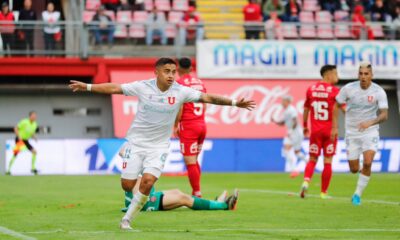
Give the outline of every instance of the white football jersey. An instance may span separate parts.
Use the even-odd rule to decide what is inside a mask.
[[[368,89],[362,89],[359,81],[354,81],[356,82],[349,83],[342,87],[339,93],[336,97],[336,101],[340,104],[346,104],[345,127],[346,137],[360,137],[362,136],[378,130],[380,125],[374,125],[362,132],[359,131],[359,124],[365,121],[371,120],[377,118],[377,113],[379,109],[388,109],[388,103],[387,96],[383,88],[373,82]]]
[[[172,132],[172,128],[177,114],[182,104],[186,102],[197,102],[200,98],[201,92],[188,87],[183,86],[174,82],[172,86],[165,92],[160,91],[156,84],[156,79],[152,79],[148,80],[138,81],[120,85],[125,96],[137,96],[139,100],[136,116],[131,126],[126,135],[126,139],[135,146],[142,148],[149,149],[168,148]]]
[[[297,122],[297,116],[298,116],[296,108],[292,105],[290,105],[284,110],[283,115],[283,120],[285,125],[287,129],[288,134],[290,134],[293,130],[297,130],[301,127],[300,126]],[[295,129],[293,129],[293,126],[294,124],[296,120],[297,125]],[[295,121],[293,120],[294,118],[295,120]]]

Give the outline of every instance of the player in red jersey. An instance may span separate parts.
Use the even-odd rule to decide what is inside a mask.
[[[183,154],[188,173],[189,180],[192,188],[192,195],[201,198],[200,180],[201,174],[201,168],[198,162],[198,156],[201,151],[204,140],[206,135],[205,112],[206,105],[202,103],[185,103],[178,114],[175,122],[174,133],[180,139],[181,153]],[[191,61],[189,58],[181,58],[178,63],[179,66],[178,71],[180,78],[177,82],[182,85],[192,88],[205,93],[206,89],[202,81],[190,75],[192,70]]]
[[[321,198],[325,199],[329,197],[327,192],[332,175],[332,159],[335,154],[336,149],[338,129],[337,122],[338,111],[335,102],[335,96],[339,93],[339,89],[333,85],[338,82],[338,77],[336,67],[335,65],[326,65],[321,68],[320,72],[323,79],[317,83],[308,88],[304,108],[303,121],[304,131],[304,135],[309,135],[308,124],[308,118],[310,112],[311,124],[311,129],[309,150],[310,158],[305,168],[304,177],[300,197],[304,198],[306,194],[319,157],[322,150],[324,155],[324,167],[321,178]]]

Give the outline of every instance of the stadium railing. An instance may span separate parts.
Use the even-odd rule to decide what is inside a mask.
[[[15,22],[15,29],[12,34],[13,41],[10,49],[3,50],[3,41],[0,41],[0,56],[73,56],[84,58],[91,56],[153,56],[170,55],[181,56],[183,50],[189,48],[180,43],[179,32],[186,30],[178,23],[167,23],[165,32],[168,38],[169,47],[160,47],[157,43],[150,46],[145,45],[146,30],[147,26],[145,22],[136,22],[114,23],[112,25],[115,40],[113,46],[107,47],[107,40],[103,39],[104,45],[101,47],[95,45],[93,31],[99,28],[99,22],[62,21],[57,23],[61,33],[56,37],[54,49],[46,49],[43,29],[47,24],[39,21],[27,22]],[[355,40],[359,39],[367,39],[368,31],[372,31],[375,39],[388,40],[392,40],[399,39],[400,33],[400,26],[395,26],[391,24],[379,23],[368,23],[364,26],[358,26],[354,25],[350,22],[342,22],[320,23],[315,22],[307,23],[282,23],[278,25],[270,25],[263,23],[215,23],[192,25],[186,29],[195,31],[200,28],[205,28],[205,37],[207,40],[207,35],[213,31],[213,26],[226,26],[225,30],[218,28],[221,31],[229,32],[231,26],[236,27],[243,28],[242,35],[245,30],[258,31],[261,33],[260,37],[265,39],[294,40],[310,39],[314,40],[341,39]],[[27,30],[31,30],[34,34],[34,46],[33,50],[26,49],[26,44],[24,38]],[[0,22],[0,35],[4,35],[4,30],[9,23],[5,22]],[[236,33],[231,35],[227,40],[233,40],[240,39],[244,36]],[[354,31],[359,32],[359,37],[356,39],[354,35]],[[192,35],[191,42],[196,42],[196,38]],[[191,45],[192,53],[194,54],[195,48]]]

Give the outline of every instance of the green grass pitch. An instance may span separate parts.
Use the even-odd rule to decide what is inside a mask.
[[[358,207],[351,206],[350,198],[354,190],[358,175],[344,174],[334,174],[329,193],[335,198],[328,200],[322,200],[318,197],[320,185],[320,175],[315,175],[309,192],[312,196],[304,200],[289,192],[298,192],[302,178],[290,179],[287,174],[202,174],[202,189],[205,198],[213,198],[224,189],[231,190],[236,187],[241,190],[237,211],[194,211],[184,208],[166,212],[142,212],[132,225],[135,230],[131,232],[122,232],[119,228],[119,222],[123,214],[119,211],[123,204],[123,194],[119,184],[119,176],[44,176],[28,177],[0,176],[0,239],[18,239],[18,235],[6,233],[8,229],[23,235],[20,239],[135,239],[157,240],[168,239],[178,240],[183,239],[228,239],[232,240],[263,239],[400,239],[400,174],[373,174],[369,185],[364,194],[362,205]],[[162,176],[157,185],[157,190],[179,188],[185,192],[190,190],[187,177],[170,177]]]

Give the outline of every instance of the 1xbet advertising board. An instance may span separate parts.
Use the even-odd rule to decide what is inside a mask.
[[[233,40],[206,40],[197,42],[197,56],[198,74],[200,78],[210,78],[225,79],[229,78],[246,79],[294,79],[298,78],[305,79],[320,79],[319,73],[320,67],[326,64],[333,64],[338,66],[339,77],[343,79],[353,79],[357,78],[359,62],[367,60],[371,62],[374,70],[374,77],[381,79],[389,79],[398,80],[400,73],[400,43],[397,41],[267,41],[263,40],[257,41]]]
[[[119,149],[125,141],[121,139],[89,139],[83,140],[67,139],[65,140],[40,140],[31,144],[38,150],[37,161],[37,167],[41,174],[119,174],[122,167],[122,159],[118,156]],[[229,139],[207,139],[203,146],[203,151],[199,158],[200,163],[204,172],[284,172],[288,170],[281,154],[282,140],[278,139],[259,140]],[[379,142],[379,150],[375,157],[372,167],[372,172],[400,172],[400,139],[384,139]],[[171,141],[170,152],[165,165],[164,173],[180,174],[186,171],[185,165],[179,149],[179,143],[176,139]],[[27,151],[22,151],[18,157],[11,171],[13,175],[30,175],[31,154]],[[346,156],[345,143],[342,139],[337,145],[337,153],[333,160],[333,172],[349,172]],[[12,150],[15,144],[13,140],[7,140],[6,145],[6,169],[12,156]],[[308,154],[308,141],[304,140],[303,147],[304,154]],[[299,161],[297,164],[298,170],[303,171],[305,163]],[[317,166],[318,171],[322,170],[324,164],[320,160]]]

